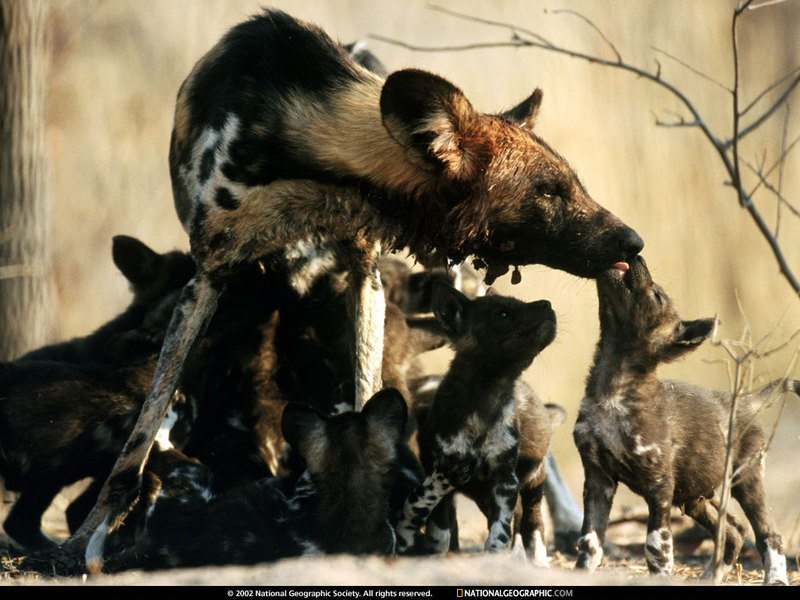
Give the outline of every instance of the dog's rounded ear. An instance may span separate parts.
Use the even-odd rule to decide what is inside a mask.
[[[533,130],[536,118],[540,108],[543,94],[541,89],[537,88],[529,97],[513,108],[499,115],[501,117],[529,131]]]
[[[701,319],[690,321],[682,321],[673,338],[673,344],[688,348],[692,348],[698,346],[710,336],[714,329],[716,321],[713,317],[708,319]]]
[[[364,406],[362,413],[369,426],[388,433],[396,443],[403,435],[408,417],[408,408],[405,400],[400,392],[394,388],[385,388],[374,395]]]
[[[305,459],[309,460],[311,449],[315,446],[324,446],[320,443],[324,440],[325,419],[318,412],[306,405],[299,403],[288,403],[284,409],[281,424],[283,436],[287,443]]]
[[[478,177],[491,158],[491,148],[483,130],[480,116],[460,89],[441,77],[416,69],[405,69],[393,73],[387,77],[381,92],[380,107],[384,126],[390,135],[405,149],[410,161],[419,168],[460,181],[469,181]]]
[[[451,286],[443,282],[437,281],[433,287],[431,306],[433,314],[446,333],[451,336],[461,334],[464,326],[464,314],[470,301],[466,296]]]
[[[112,240],[112,257],[116,266],[131,284],[138,285],[146,284],[157,275],[161,255],[136,238],[124,235],[115,235]]]

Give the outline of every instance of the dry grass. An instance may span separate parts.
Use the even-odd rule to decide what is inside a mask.
[[[539,133],[571,161],[594,198],[635,227],[647,242],[644,253],[654,277],[667,289],[685,318],[719,316],[722,337],[737,338],[747,328],[757,337],[772,331],[779,342],[800,329],[800,304],[780,277],[770,252],[727,186],[713,151],[695,130],[656,128],[654,118],[682,110],[671,97],[632,76],[536,50],[486,50],[463,53],[415,53],[375,41],[370,45],[390,69],[413,65],[443,74],[462,87],[478,108],[491,112],[511,106],[538,86],[544,89],[544,106],[537,126]],[[194,62],[231,25],[259,9],[262,0],[116,0],[52,0],[54,53],[49,98],[48,138],[54,200],[54,274],[58,292],[57,314],[63,338],[87,333],[120,311],[130,297],[111,261],[110,238],[119,232],[137,236],[160,251],[188,246],[172,206],[166,159],[175,93]],[[666,75],[690,93],[717,129],[729,122],[729,99],[720,87],[653,51],[655,46],[729,85],[732,74],[728,51],[730,2],[689,3],[678,0],[629,4],[592,0],[471,0],[458,3],[460,11],[533,29],[569,45],[599,53],[606,51],[602,40],[572,16],[545,13],[544,9],[575,8],[593,19],[631,62],[651,67],[658,58]],[[500,291],[530,299],[545,297],[552,301],[559,319],[560,335],[525,374],[546,401],[562,404],[574,420],[597,335],[595,287],[589,282],[539,267],[523,269],[523,285],[511,287],[506,277],[497,284]],[[497,40],[506,32],[427,11],[427,0],[371,1],[280,0],[269,3],[324,26],[335,37],[347,42],[373,33],[426,45]],[[784,2],[755,12],[744,26],[742,70],[747,98],[800,62],[795,26],[800,20],[800,2]],[[800,403],[792,399],[784,414],[767,464],[768,493],[783,537],[796,549],[800,545],[797,456]],[[664,374],[724,389],[728,382],[721,349],[707,345],[696,354],[664,370]],[[782,117],[746,139],[742,152],[755,163],[774,160],[780,149]],[[555,435],[554,446],[572,490],[579,498],[582,475],[568,424]],[[800,222],[782,211],[780,237],[791,264],[800,267]],[[759,363],[754,385],[782,375],[796,346]],[[789,156],[783,182],[785,196],[800,203],[800,151]],[[778,220],[775,201],[764,195],[761,208],[772,224]],[[429,370],[441,370],[449,355],[441,351],[430,356]],[[800,132],[800,110],[787,112],[788,130]],[[621,493],[617,507],[633,503]]]

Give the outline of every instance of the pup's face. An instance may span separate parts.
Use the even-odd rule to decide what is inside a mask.
[[[671,360],[700,344],[712,331],[715,319],[704,319],[693,321],[683,321],[677,313],[671,300],[660,286],[653,281],[643,257],[637,256],[628,263],[621,262],[597,277],[597,284],[601,330],[601,339],[612,341],[614,346],[626,353],[634,353],[643,359],[648,358],[658,362]]]
[[[456,352],[471,352],[480,357],[485,364],[503,363],[527,367],[538,354],[553,341],[556,333],[556,317],[549,301],[524,302],[513,298],[490,294],[471,301],[456,290],[444,284],[437,284],[434,291],[433,302],[434,314],[445,330]]]

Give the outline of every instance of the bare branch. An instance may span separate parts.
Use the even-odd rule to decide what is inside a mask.
[[[732,94],[733,90],[718,80],[690,65],[684,61],[669,53],[656,47],[651,47],[654,51],[667,57],[676,62],[688,70],[716,85],[726,91]]]
[[[742,117],[750,110],[766,95],[771,91],[787,80],[795,74],[800,72],[800,65],[782,76],[763,90],[741,111]]]
[[[770,117],[791,94],[800,83],[800,73],[799,71],[790,84],[781,96],[775,100],[776,101],[748,126],[738,133],[738,139],[741,139],[756,129]],[[727,148],[735,142],[734,137],[724,142],[723,147]],[[798,67],[793,73],[800,69]]]
[[[572,9],[557,9],[550,11],[544,11],[554,14],[559,14],[564,13],[573,15],[582,20],[586,23],[603,39],[614,54],[616,55],[618,63],[623,63],[622,58],[616,47],[600,29],[596,26],[594,22],[589,19],[584,15]]]

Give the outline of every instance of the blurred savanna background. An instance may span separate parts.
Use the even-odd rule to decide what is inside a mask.
[[[166,162],[176,91],[195,62],[230,27],[268,4],[318,24],[343,43],[363,39],[389,70],[412,66],[436,72],[460,86],[478,110],[493,112],[509,108],[540,86],[545,96],[535,129],[575,167],[592,197],[638,231],[646,242],[643,254],[655,278],[673,299],[683,318],[719,317],[718,340],[662,370],[661,374],[724,390],[731,386],[732,360],[725,346],[771,352],[750,362],[753,389],[784,375],[800,377],[796,356],[800,342],[800,300],[780,271],[774,254],[733,191],[717,151],[695,126],[670,126],[693,118],[673,94],[634,74],[541,49],[504,47],[420,52],[376,38],[389,38],[416,46],[456,46],[510,41],[514,27],[539,33],[558,45],[615,61],[609,40],[627,63],[655,72],[684,92],[720,139],[731,137],[733,69],[731,22],[735,2],[567,0],[462,0],[437,4],[467,15],[508,24],[508,28],[456,17],[431,8],[428,0],[293,0],[267,2],[247,0],[51,0],[49,10],[50,55],[46,89],[45,150],[48,182],[53,310],[57,328],[46,342],[87,334],[122,310],[131,298],[125,282],[111,261],[111,238],[118,233],[136,236],[158,251],[189,248],[174,211]],[[580,502],[582,471],[571,433],[598,334],[595,284],[542,267],[523,267],[521,284],[512,287],[509,275],[497,280],[497,290],[528,300],[549,298],[558,314],[559,336],[525,374],[544,400],[562,405],[570,417],[554,435],[554,449],[570,488]],[[788,0],[745,12],[739,24],[739,103],[745,107],[780,78],[800,66],[800,1]],[[800,447],[800,399],[787,397],[785,407],[765,412],[765,424],[777,427],[767,462],[768,496],[784,542],[794,554],[800,546],[800,472],[795,466]],[[789,264],[800,276],[800,148],[787,153],[782,168],[770,172],[774,194],[745,167],[741,174]],[[768,170],[800,134],[800,91],[795,90],[772,116],[740,142],[739,154],[750,164]],[[786,85],[773,87],[742,120],[743,127],[781,95]],[[428,356],[427,369],[439,372],[447,367],[447,349]],[[614,506],[615,512],[644,503],[621,491]],[[576,11],[598,26],[608,41],[579,16]]]

